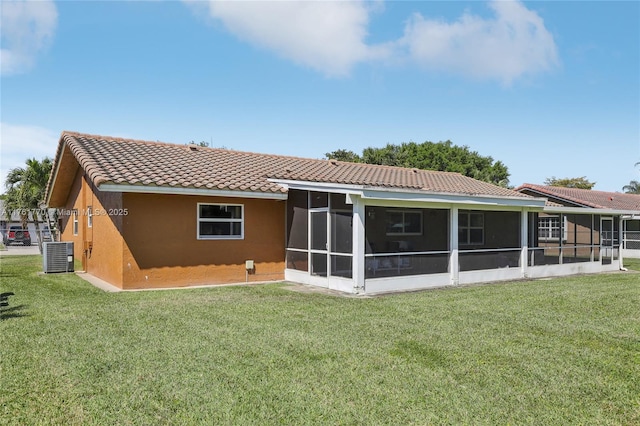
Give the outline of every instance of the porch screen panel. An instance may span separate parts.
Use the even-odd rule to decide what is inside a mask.
[[[308,208],[308,191],[289,190],[287,204],[287,241],[286,262],[287,268],[302,271],[308,271]]]
[[[640,250],[640,220],[634,219],[629,219],[624,221],[624,227],[623,238],[624,248],[634,250]]]
[[[624,244],[624,248],[631,250],[640,250],[640,220],[636,219],[628,219],[624,221],[624,224],[622,236],[622,240]]]
[[[592,215],[568,214],[562,216],[563,230],[565,238],[562,251],[562,263],[571,263],[588,262],[592,261],[593,244],[592,235],[592,228],[593,222]]]
[[[287,248],[293,248],[306,250],[308,247],[308,208],[307,203],[308,195],[307,191],[290,190],[288,195],[287,206]]]
[[[449,247],[449,209],[426,209],[367,206],[365,212],[365,278],[370,278],[447,273],[450,254]]]
[[[315,212],[311,211],[311,233],[310,235],[311,239],[310,246],[312,250],[320,250],[327,251],[327,229],[326,212]]]
[[[460,245],[459,258],[460,271],[467,271],[519,267],[520,261],[520,252],[521,240],[520,236],[521,222],[521,213],[516,211],[460,211],[459,216],[459,241]],[[483,238],[479,238],[480,232]]]
[[[331,255],[331,275],[341,277],[348,278],[352,278],[352,257],[350,256]]]
[[[338,253],[352,254],[353,249],[352,236],[353,233],[352,228],[353,206],[345,204],[345,194],[330,194],[331,204],[330,213],[331,219],[331,253]]]
[[[529,215],[529,233],[530,237],[529,244],[528,264],[531,266],[552,265],[560,263],[560,253],[562,229],[561,225],[562,221],[560,214],[535,213]]]
[[[330,199],[330,275],[345,278],[352,278],[353,274],[353,259],[352,255],[353,251],[353,206],[346,203],[346,195],[331,193]]]
[[[311,253],[311,274],[313,275],[327,277],[327,255],[323,253]]]
[[[287,250],[286,256],[286,260],[287,268],[290,269],[302,271],[308,271],[308,252],[304,251],[305,252],[291,250]]]

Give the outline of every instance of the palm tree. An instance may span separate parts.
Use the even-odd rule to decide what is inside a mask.
[[[34,158],[26,160],[26,168],[19,167],[11,169],[8,174],[5,182],[5,186],[7,190],[5,198],[5,208],[8,218],[15,211],[19,211],[23,228],[27,228],[29,217],[29,212],[31,212],[38,234],[40,233],[38,212],[43,201],[47,184],[52,168],[52,160],[46,156],[41,162]]]
[[[623,186],[622,190],[626,193],[633,194],[640,194],[640,182],[635,180],[633,180],[627,185]]]

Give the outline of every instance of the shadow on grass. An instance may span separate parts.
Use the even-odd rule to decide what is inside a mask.
[[[9,307],[9,297],[16,295],[12,292],[5,292],[0,294],[0,320],[3,320],[11,318],[23,317],[29,315],[20,311],[26,307],[25,305],[20,305],[13,307]]]
[[[8,319],[15,318],[25,317],[30,314],[21,311],[27,307],[26,305],[19,305],[14,307],[2,309],[0,312],[0,322]]]

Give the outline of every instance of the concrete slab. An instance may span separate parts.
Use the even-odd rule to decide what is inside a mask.
[[[0,250],[0,257],[4,256],[23,255],[40,255],[39,248],[37,245],[27,246],[15,246],[11,245],[7,247],[6,246],[6,250]]]
[[[114,286],[107,282],[94,276],[83,271],[76,271],[76,275],[81,278],[88,282],[94,286],[106,292],[118,292],[123,291],[115,286]]]
[[[371,295],[357,294],[347,293],[322,287],[285,281],[286,285],[281,288],[291,291],[308,294],[320,294],[338,297],[351,298],[371,298]]]

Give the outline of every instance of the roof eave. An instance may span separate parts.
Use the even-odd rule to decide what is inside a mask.
[[[623,215],[640,216],[640,210],[634,210],[614,209],[606,208],[584,207],[562,207],[548,206],[544,208],[544,212],[555,213],[572,213],[585,214],[616,215]]]
[[[282,193],[259,191],[243,191],[216,189],[185,187],[156,186],[142,185],[116,184],[112,183],[103,183],[98,185],[98,190],[106,192],[141,193],[153,194],[176,195],[196,195],[241,198],[251,198],[281,200],[286,200],[288,196],[286,193]]]
[[[340,184],[334,183],[299,181],[275,179],[268,180],[286,188],[315,191],[320,190],[342,193],[356,194],[364,199],[375,200],[421,202],[490,205],[525,207],[542,210],[546,202],[545,198],[510,196],[504,196],[484,194],[471,194],[429,191],[422,189],[377,187],[368,185]]]
[[[45,204],[50,207],[60,207],[67,201],[68,190],[72,184],[78,169],[80,166],[75,157],[68,147],[64,138],[65,132],[61,136],[54,161],[51,175],[48,182],[44,200]]]

